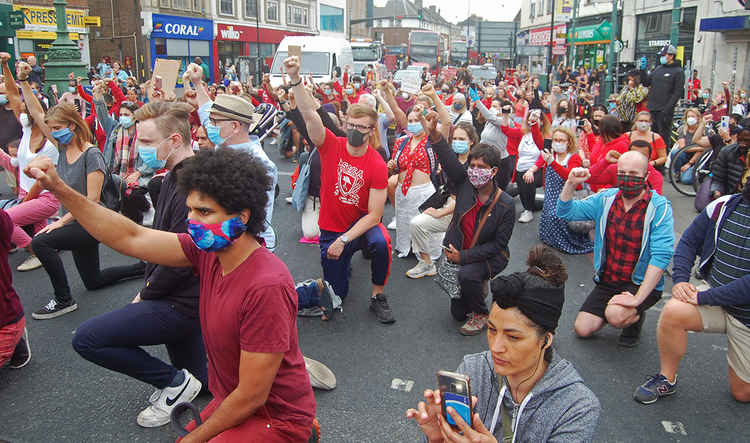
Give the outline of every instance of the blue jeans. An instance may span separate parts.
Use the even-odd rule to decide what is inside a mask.
[[[180,369],[186,369],[202,383],[205,391],[207,387],[207,360],[202,338],[199,319],[190,318],[176,311],[170,303],[159,300],[144,300],[138,303],[131,303],[119,309],[90,319],[79,326],[73,339],[73,347],[83,358],[105,368],[127,375],[160,389],[167,387]],[[161,345],[166,345],[172,366],[146,352],[141,346]]]
[[[392,249],[389,234],[381,222],[370,229],[362,235],[346,244],[340,257],[336,260],[327,258],[328,247],[343,233],[321,230],[319,241],[321,252],[321,259],[324,277],[332,286],[335,293],[343,300],[348,294],[351,267],[350,263],[353,254],[359,250],[363,250],[363,256],[371,261],[372,281],[374,285],[385,285],[390,271]]]
[[[307,280],[296,285],[296,290],[298,297],[298,309],[316,307],[320,306],[320,291],[318,286],[316,280]]]

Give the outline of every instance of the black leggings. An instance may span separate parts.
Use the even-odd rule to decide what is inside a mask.
[[[521,171],[516,172],[516,180],[520,199],[524,210],[533,211],[539,210],[536,204],[535,196],[537,187],[541,186],[542,182],[542,171],[541,169],[534,172],[534,181],[531,183],[526,183],[523,178],[526,171],[521,172]]]
[[[31,245],[34,252],[41,262],[51,281],[54,291],[55,300],[61,304],[67,304],[73,301],[63,263],[57,251],[68,250],[72,251],[73,256],[76,267],[87,290],[95,290],[112,284],[122,279],[140,277],[144,275],[145,264],[141,263],[125,266],[119,266],[101,270],[99,259],[99,243],[75,221],[51,232],[38,235],[32,241]]]

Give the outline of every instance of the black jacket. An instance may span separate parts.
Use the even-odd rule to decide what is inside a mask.
[[[508,244],[512,233],[515,221],[515,202],[507,193],[503,192],[495,207],[488,217],[484,226],[474,247],[470,249],[463,249],[464,240],[461,225],[461,219],[475,204],[477,200],[477,191],[469,181],[465,166],[460,163],[457,157],[444,138],[432,144],[443,170],[446,172],[451,183],[455,184],[456,196],[456,204],[452,219],[446,233],[443,244],[447,246],[451,244],[460,251],[460,264],[467,264],[485,262],[488,267],[489,275],[493,276],[502,271],[507,265],[509,258]],[[483,215],[494,198],[494,193],[480,209],[475,222],[475,230]]]
[[[684,86],[684,74],[679,61],[675,61],[669,64],[659,66],[652,71],[648,78],[649,94],[647,100],[647,109],[650,111],[663,111],[672,110],[683,94]]]
[[[147,263],[145,273],[145,285],[140,294],[141,300],[162,300],[170,302],[177,311],[191,318],[198,318],[200,287],[199,277],[194,273],[192,267],[171,267]],[[187,217],[186,196],[177,191],[177,176],[184,163],[180,163],[164,177],[156,206],[153,228],[159,230],[177,233],[187,233]]]
[[[737,144],[732,144],[724,147],[720,150],[718,155],[711,165],[712,178],[710,192],[720,191],[722,195],[732,194],[738,192],[738,188],[745,170],[745,165],[741,158],[742,154],[748,155],[742,151]]]

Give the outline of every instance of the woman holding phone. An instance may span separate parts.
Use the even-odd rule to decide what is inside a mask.
[[[481,441],[486,442],[544,442],[555,441],[592,442],[601,410],[598,399],[584,384],[579,374],[570,362],[562,358],[552,347],[564,300],[564,285],[567,275],[563,261],[549,247],[538,245],[531,249],[527,260],[528,270],[492,279],[493,304],[490,314],[487,336],[489,349],[481,353],[466,355],[456,371],[469,377],[472,395],[472,423],[468,424],[449,406],[445,411],[456,423],[457,427],[451,427],[443,414],[441,391],[426,390],[416,409],[406,410],[406,416],[415,420],[429,442]]]

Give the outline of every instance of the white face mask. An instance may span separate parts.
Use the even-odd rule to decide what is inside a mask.
[[[407,93],[402,93],[402,95],[403,99],[408,100],[409,98],[409,94]]]
[[[552,145],[552,149],[557,153],[563,153],[567,151],[567,143],[559,142],[553,142]]]
[[[698,122],[697,118],[691,116],[686,119],[688,126],[695,126]]]
[[[636,126],[639,131],[644,132],[648,131],[650,128],[650,123],[648,122],[638,121],[637,123],[636,121]]]
[[[19,120],[22,126],[27,128],[31,126],[31,123],[29,117],[27,113],[21,113],[19,116]]]

